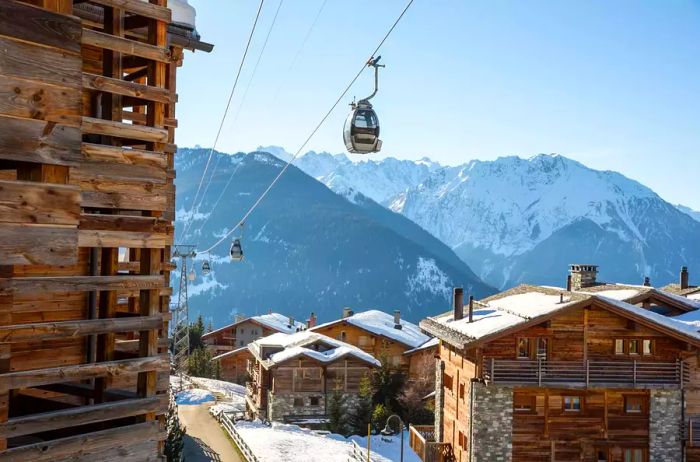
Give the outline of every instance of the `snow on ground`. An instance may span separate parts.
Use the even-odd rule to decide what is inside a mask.
[[[184,390],[176,394],[176,403],[179,405],[196,405],[211,401],[215,401],[215,397],[210,391],[202,389],[194,388],[192,389]]]
[[[366,449],[367,437],[353,436],[347,439],[340,435],[328,434],[307,429],[294,425],[273,423],[270,427],[258,421],[250,422],[238,421],[235,428],[261,462],[348,462],[351,453],[353,440],[362,447]],[[372,462],[379,462],[400,461],[400,439],[396,436],[390,438],[374,434],[371,438]],[[420,462],[419,457],[408,447],[408,432],[404,432],[404,462]]]
[[[244,386],[225,381],[206,378],[194,377],[189,377],[189,380],[197,386],[207,390],[218,395],[223,395],[222,400],[212,407],[210,412],[216,415],[222,412],[229,413],[240,413],[245,411],[245,397],[246,391]]]

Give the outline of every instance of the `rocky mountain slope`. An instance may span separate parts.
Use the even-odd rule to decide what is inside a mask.
[[[470,293],[481,296],[492,292],[449,247],[406,218],[387,209],[355,190],[346,189],[339,194],[292,166],[244,226],[243,246],[246,257],[242,263],[232,263],[228,257],[230,238],[216,248],[210,257],[213,272],[203,276],[198,268],[207,255],[198,255],[196,265],[197,277],[190,287],[190,309],[193,316],[200,312],[212,319],[215,326],[225,323],[234,313],[259,314],[271,309],[305,320],[313,310],[322,322],[338,317],[344,305],[357,310],[376,308],[389,312],[399,308],[405,318],[416,322],[427,315],[449,309],[452,286],[461,285]],[[269,154],[260,152],[232,155],[216,153],[212,165],[218,165],[211,186],[203,188],[204,200],[196,214],[188,213],[207,155],[205,149],[180,149],[177,156],[177,230],[183,232],[189,219],[194,219],[182,242],[195,243],[200,250],[209,247],[238,220],[284,165],[279,159]],[[234,169],[238,169],[218,207],[211,211],[227,180]]]

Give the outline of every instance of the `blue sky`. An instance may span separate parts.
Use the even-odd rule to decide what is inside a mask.
[[[700,2],[667,0],[503,1],[417,0],[379,53],[387,67],[380,73],[380,92],[373,102],[382,126],[383,152],[372,156],[414,159],[426,156],[448,165],[511,154],[523,156],[555,152],[578,160],[594,168],[616,170],[647,185],[671,202],[700,207]],[[224,151],[250,151],[260,145],[279,145],[294,153],[368,56],[404,6],[404,0],[327,0],[317,23],[293,66],[293,60],[323,0],[285,0],[245,100],[243,96],[279,0],[266,0],[260,21],[218,148]],[[259,1],[255,0],[189,0],[197,9],[197,27],[204,40],[215,44],[214,53],[188,54],[178,77],[178,146],[212,145]],[[367,71],[307,147],[316,151],[344,152],[341,133],[350,100],[371,93],[372,74]]]

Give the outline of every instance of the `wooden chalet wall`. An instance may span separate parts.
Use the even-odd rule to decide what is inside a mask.
[[[162,419],[167,407],[168,370],[167,329],[169,300],[170,250],[174,221],[175,85],[176,67],[181,64],[182,48],[168,46],[167,28],[172,16],[164,0],[75,0],[1,0],[0,9],[0,267],[0,461],[160,460],[165,432]],[[105,20],[81,19],[79,6],[96,9]]]
[[[350,323],[342,322],[326,325],[311,329],[315,332],[340,340],[357,347],[378,359],[387,358],[391,364],[408,370],[409,364],[409,357],[402,354],[406,351],[413,348],[389,338],[375,334]]]

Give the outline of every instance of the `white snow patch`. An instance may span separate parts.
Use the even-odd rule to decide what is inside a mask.
[[[185,390],[176,394],[175,402],[179,405],[196,405],[201,404],[206,402],[215,401],[215,397],[210,391],[203,389],[194,388],[192,389]]]
[[[452,285],[451,281],[447,274],[438,267],[434,259],[430,258],[418,257],[415,274],[407,276],[408,289],[405,293],[409,296],[424,291],[447,298],[449,298]]]
[[[607,290],[592,292],[595,295],[601,296],[618,300],[627,300],[639,294],[640,292],[639,290],[631,289],[610,289],[612,290]]]

